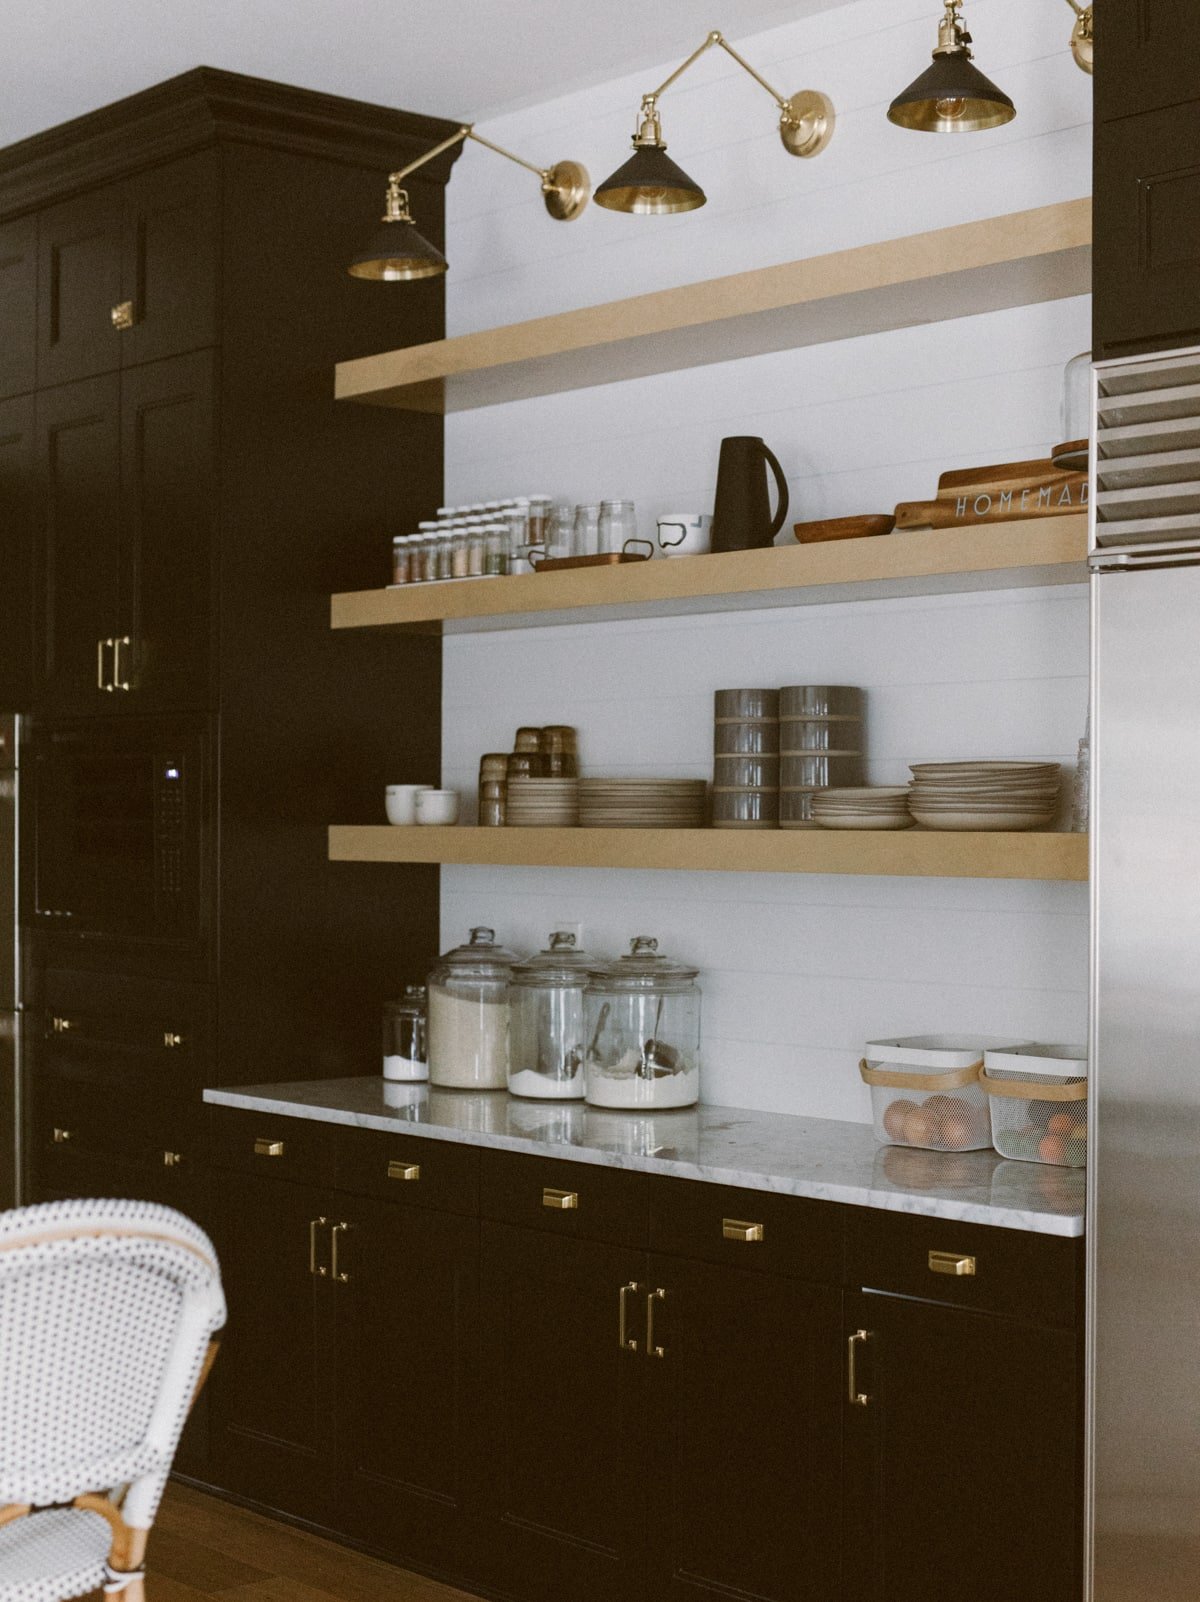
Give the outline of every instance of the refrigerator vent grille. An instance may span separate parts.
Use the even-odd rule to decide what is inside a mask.
[[[1132,362],[1097,370],[1095,544],[1105,546],[1197,539],[1200,534],[1200,351]]]

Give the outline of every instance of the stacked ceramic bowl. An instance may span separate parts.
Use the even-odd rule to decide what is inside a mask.
[[[828,789],[815,791],[812,800],[812,820],[821,827],[838,829],[895,830],[911,827],[913,823],[908,804],[909,792],[907,787],[881,787]]]
[[[1057,817],[1061,780],[1058,763],[1009,761],[968,761],[964,762],[912,764],[910,770],[914,775],[908,803],[914,819],[926,827],[945,830],[1000,831],[1030,830],[1049,826]]]
[[[784,828],[810,828],[815,821],[813,809],[814,796],[827,787],[861,786],[863,776],[863,732],[864,692],[855,686],[787,686],[780,690],[780,826]]]
[[[574,827],[580,824],[579,780],[572,778],[547,778],[515,777],[508,780],[505,816],[506,825],[518,827]]]
[[[714,704],[713,826],[719,828],[775,829],[779,814],[779,693],[777,689],[741,688],[716,690]]]
[[[707,789],[705,780],[638,778],[588,778],[579,781],[579,822],[584,827],[609,828],[698,828],[705,824]],[[510,783],[510,820],[512,788]]]

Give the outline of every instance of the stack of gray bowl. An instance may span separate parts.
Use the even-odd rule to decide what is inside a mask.
[[[815,789],[860,786],[863,782],[863,725],[865,696],[861,687],[825,686],[786,686],[779,691],[780,770],[779,827],[792,829],[813,827],[812,799]]]
[[[775,689],[746,688],[715,691],[714,761],[712,807],[714,828],[771,829],[778,827],[780,756],[779,691]]]

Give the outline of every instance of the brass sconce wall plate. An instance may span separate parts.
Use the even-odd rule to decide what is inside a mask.
[[[785,151],[794,156],[810,159],[820,154],[827,148],[835,133],[836,115],[832,100],[822,92],[813,90],[802,90],[789,98],[786,112],[781,115],[779,132]]]
[[[543,186],[544,201],[547,212],[555,221],[571,221],[578,217],[585,209],[591,196],[590,178],[586,168],[578,162],[567,160],[557,163],[548,170],[547,179]]]

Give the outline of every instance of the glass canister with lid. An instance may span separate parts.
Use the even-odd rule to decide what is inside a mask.
[[[385,1003],[383,1026],[383,1074],[385,1079],[396,1081],[421,1082],[428,1080],[426,987],[409,985],[405,987],[402,997]]]
[[[574,933],[555,931],[546,949],[514,967],[512,984],[508,1088],[514,1095],[547,1100],[580,1100],[584,1098],[584,993],[590,977],[600,964],[577,946]]]
[[[493,929],[478,927],[471,930],[469,941],[444,955],[428,977],[428,1042],[430,1082],[437,1087],[474,1090],[503,1089],[507,1086],[510,1006],[509,989],[515,955],[496,943]]]
[[[636,1109],[687,1107],[699,1099],[701,992],[696,982],[698,970],[658,954],[658,940],[640,935],[632,941],[629,953],[595,973],[585,993],[586,1100],[597,1107]]]

